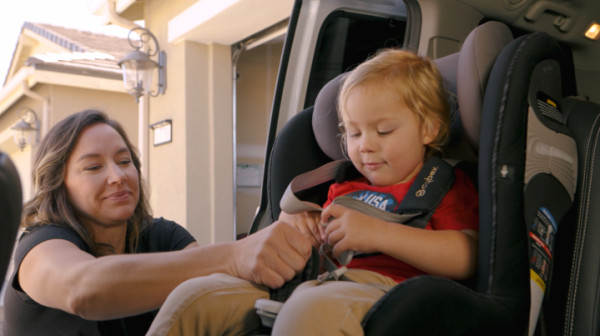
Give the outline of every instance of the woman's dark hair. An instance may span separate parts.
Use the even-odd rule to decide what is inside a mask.
[[[140,232],[151,223],[151,213],[141,173],[141,163],[136,149],[129,140],[124,130],[119,123],[108,118],[106,114],[97,110],[85,110],[69,116],[58,123],[44,136],[34,157],[33,169],[34,196],[24,206],[22,224],[26,229],[43,225],[55,225],[67,228],[76,232],[89,247],[92,254],[98,256],[114,252],[114,247],[95,242],[93,233],[86,218],[77,212],[69,200],[64,182],[67,160],[72,152],[81,132],[89,126],[101,123],[108,125],[117,131],[131,153],[132,160],[138,174],[139,192],[139,200],[132,216],[127,223],[127,239],[126,252],[134,253],[136,249]]]

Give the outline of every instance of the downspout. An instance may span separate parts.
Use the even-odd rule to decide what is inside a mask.
[[[41,101],[43,105],[42,120],[42,126],[40,132],[41,136],[45,135],[48,130],[49,124],[50,112],[50,108],[49,99],[48,99],[36,92],[31,90],[28,85],[27,79],[22,82],[22,88],[24,95],[31,98],[35,100]]]
[[[147,125],[149,125],[149,106],[147,97],[143,97],[138,104],[138,148],[140,155],[142,177],[149,181],[149,164],[148,160],[149,154],[148,146],[149,138],[148,133],[149,133]],[[106,18],[109,24],[111,23],[127,29],[142,27],[137,24],[129,20],[123,18],[118,15],[116,11],[116,0],[105,0]]]

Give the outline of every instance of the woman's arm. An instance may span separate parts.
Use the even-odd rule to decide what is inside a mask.
[[[380,252],[401,260],[430,274],[444,276],[455,279],[466,279],[474,273],[477,261],[477,232],[473,230],[426,230],[380,220],[351,209],[338,205],[331,205],[323,213],[323,221],[332,218],[327,227],[323,239],[333,246],[333,252],[335,257],[344,251],[351,250],[369,253]]]
[[[141,254],[110,255],[97,258],[81,250],[66,240],[54,239],[38,244],[24,257],[19,269],[19,281],[23,290],[38,303],[55,308],[92,320],[103,320],[137,314],[158,308],[176,286],[187,279],[219,272],[225,273],[272,287],[279,287],[303,268],[311,252],[311,244],[302,234],[288,224],[280,222],[238,241],[195,247],[193,243],[181,251]]]

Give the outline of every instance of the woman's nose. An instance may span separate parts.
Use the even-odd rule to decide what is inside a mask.
[[[121,167],[115,163],[113,163],[109,165],[108,174],[108,184],[117,184],[121,183],[126,180],[126,176],[125,172],[121,169]]]

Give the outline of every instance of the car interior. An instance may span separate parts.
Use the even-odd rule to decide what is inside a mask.
[[[370,3],[354,1],[341,4],[337,1],[306,2],[297,1],[285,44],[273,106],[261,205],[250,232],[254,232],[278,219],[281,198],[292,178],[334,160],[342,158],[335,101],[339,84],[337,77],[381,48],[398,47],[410,49],[434,59],[453,94],[454,118],[451,141],[445,151],[445,158],[471,174],[479,190],[480,220],[478,273],[468,282],[458,282],[434,276],[423,276],[408,280],[396,286],[377,303],[363,321],[365,334],[548,335],[586,335],[598,333],[598,252],[593,250],[595,235],[593,224],[593,165],[598,131],[596,121],[600,111],[598,92],[590,78],[598,78],[598,66],[587,60],[593,55],[598,56],[598,43],[574,31],[594,20],[594,14],[581,14],[582,10],[599,12],[597,4],[560,1],[498,1],[484,4],[474,1],[381,1]],[[304,192],[303,199],[318,203],[324,202],[328,183]]]

